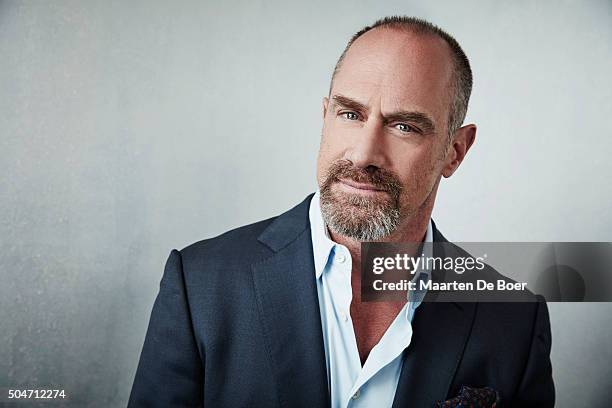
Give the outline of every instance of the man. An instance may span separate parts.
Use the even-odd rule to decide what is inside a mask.
[[[545,302],[500,303],[422,302],[416,299],[400,302],[361,302],[360,282],[361,241],[446,242],[430,218],[440,180],[455,173],[475,139],[476,125],[462,126],[471,90],[472,76],[468,60],[454,38],[426,21],[407,17],[390,17],[358,32],[349,42],[334,71],[328,97],[323,98],[323,127],[317,172],[319,191],[283,215],[227,232],[170,254],[152,314],[130,399],[129,406],[298,407],[431,407],[437,403],[450,405],[481,400],[490,406],[553,407],[554,395],[550,360],[551,334]]]

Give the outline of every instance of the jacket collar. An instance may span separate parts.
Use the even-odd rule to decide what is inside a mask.
[[[259,235],[258,240],[275,252],[280,251],[302,234],[305,230],[310,228],[308,213],[310,202],[315,193],[311,193],[300,203],[284,213],[275,218],[273,222]]]

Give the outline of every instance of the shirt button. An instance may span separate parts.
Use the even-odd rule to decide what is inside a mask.
[[[360,396],[360,390],[359,388],[351,398],[354,400],[358,399]]]
[[[348,314],[344,312],[341,312],[341,316],[344,321],[347,322],[348,320]]]
[[[346,258],[343,254],[339,254],[336,259],[340,263],[344,263],[346,259]]]

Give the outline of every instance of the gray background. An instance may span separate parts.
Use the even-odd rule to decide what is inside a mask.
[[[442,183],[433,218],[450,240],[462,241],[612,241],[611,197],[612,105],[612,4],[607,1],[555,1],[547,2],[456,2],[250,1],[238,2],[130,1],[0,1],[0,244],[0,387],[62,387],[70,393],[75,406],[115,407],[126,403],[165,260],[170,250],[289,209],[315,188],[315,162],[321,126],[321,99],[326,93],[332,68],[350,34],[381,16],[400,13],[426,17],[454,34],[471,59],[476,79],[468,120],[479,124],[477,143],[456,175]],[[554,373],[560,407],[608,405],[610,396],[612,346],[611,304],[551,304]]]

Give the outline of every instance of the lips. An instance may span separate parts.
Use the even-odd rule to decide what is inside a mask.
[[[347,179],[339,179],[339,182],[353,188],[360,190],[372,192],[386,192],[386,191],[378,187],[371,184],[358,182]]]

